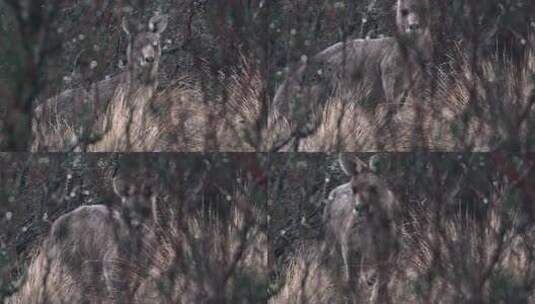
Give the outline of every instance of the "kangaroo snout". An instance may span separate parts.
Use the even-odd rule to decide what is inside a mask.
[[[410,32],[413,32],[418,30],[419,28],[420,30],[420,27],[419,23],[412,23],[411,25],[410,23],[408,28]]]
[[[366,205],[361,203],[356,203],[354,207],[355,211],[360,215],[367,212],[369,208],[370,207]]]
[[[145,64],[146,63],[151,64],[155,62],[157,54],[157,53],[155,49],[152,45],[146,45],[142,50],[142,58]]]

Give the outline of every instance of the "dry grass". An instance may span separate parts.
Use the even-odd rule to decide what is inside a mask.
[[[491,133],[489,126],[476,116],[471,117],[467,122],[463,122],[462,117],[464,108],[458,108],[457,100],[444,104],[432,101],[423,102],[410,97],[401,108],[394,104],[379,103],[374,110],[368,110],[356,103],[348,104],[343,98],[331,97],[323,111],[321,123],[315,133],[300,140],[299,150],[311,152],[327,151],[370,152],[384,151],[389,152],[402,152],[418,150],[435,151],[456,151],[460,150],[479,151],[487,151],[491,149],[489,137]]]
[[[532,254],[535,230],[522,231],[517,229],[518,210],[507,210],[504,201],[490,208],[483,219],[477,219],[470,215],[457,213],[453,216],[433,219],[433,211],[425,208],[412,213],[413,218],[414,232],[406,238],[407,250],[406,255],[411,269],[407,274],[407,285],[413,289],[414,297],[430,302],[457,303],[461,301],[468,303],[527,303],[535,299],[535,291],[532,286],[533,277],[527,273],[532,271],[535,264]],[[397,290],[403,290],[400,285]]]
[[[520,65],[514,65],[506,55],[471,62],[465,53],[460,47],[452,53],[452,62],[448,73],[443,69],[437,69],[436,77],[432,79],[435,88],[426,92],[417,92],[409,95],[402,107],[375,100],[376,108],[362,107],[369,102],[362,99],[366,92],[357,93],[352,96],[331,95],[321,113],[317,113],[320,123],[313,133],[299,138],[299,143],[295,143],[296,134],[289,134],[291,123],[277,118],[272,115],[268,129],[284,138],[295,137],[285,142],[301,151],[355,151],[363,152],[386,151],[398,152],[419,150],[434,151],[488,151],[503,147],[519,150],[530,150],[534,141],[532,133],[535,126],[533,106],[535,102],[535,85],[532,78],[535,73],[535,52],[533,48],[526,53]],[[270,144],[278,148],[275,142]],[[283,149],[289,149],[287,144]]]
[[[179,82],[158,95],[154,102],[154,107],[160,112],[159,123],[165,130],[164,138],[167,143],[164,150],[171,151],[255,151],[259,149],[261,138],[262,105],[261,98],[263,87],[263,81],[257,69],[244,58],[241,67],[229,76],[222,75],[218,85],[223,88],[214,98],[210,98],[210,93],[199,87],[199,83],[187,84]]]
[[[67,273],[63,271],[59,261],[50,261],[47,256],[46,252],[40,248],[31,262],[22,278],[23,282],[18,293],[6,300],[7,304],[47,303],[67,303],[80,300],[80,293],[77,289],[74,281]]]
[[[531,223],[527,223],[522,218],[521,208],[512,201],[512,190],[506,182],[498,182],[488,196],[488,205],[484,214],[476,215],[466,211],[455,210],[445,211],[441,204],[430,199],[419,202],[412,202],[404,219],[401,254],[393,264],[392,278],[388,286],[391,303],[532,303],[535,299],[535,276],[533,275],[535,267],[535,229]],[[279,275],[271,285],[276,286],[276,292],[269,303],[369,303],[371,288],[362,278],[366,274],[359,270],[347,284],[342,278],[344,266],[340,257],[329,260],[324,259],[319,245],[307,241],[304,246],[288,257],[289,261],[277,271]],[[356,257],[361,253],[356,250],[352,256]]]
[[[172,303],[218,303],[224,300],[234,303],[254,303],[254,299],[260,300],[265,297],[264,292],[265,275],[267,264],[267,237],[258,228],[252,226],[240,211],[233,209],[230,223],[223,223],[214,218],[205,218],[198,216],[189,218],[183,227],[174,227],[166,237],[163,246],[165,254],[161,254],[163,258],[155,262],[158,272],[162,273],[161,277],[146,281],[140,288],[137,294],[139,303],[146,303],[146,297],[158,297],[157,303],[168,301]]]
[[[206,82],[186,76],[178,79],[163,91],[153,95],[153,89],[121,87],[117,89],[104,113],[95,113],[99,118],[94,126],[87,126],[87,131],[92,133],[83,135],[66,121],[53,120],[60,115],[50,112],[51,122],[44,127],[34,122],[32,127],[35,135],[41,137],[34,140],[32,149],[37,150],[41,146],[50,151],[64,151],[116,152],[123,151],[139,152],[146,151],[154,152],[163,151],[255,151],[259,149],[262,136],[263,105],[261,100],[264,88],[263,80],[257,67],[242,56],[242,64],[227,75],[220,74]],[[214,73],[210,71],[204,71],[206,77]],[[45,128],[44,132],[36,128]]]
[[[283,273],[282,277],[278,279],[281,284],[280,288],[268,303],[275,304],[312,303],[344,303],[340,298],[333,275],[325,263],[323,255],[318,244],[308,244],[297,251],[286,268],[279,273]]]
[[[149,105],[143,101],[149,99],[152,93],[142,88],[135,91],[129,94],[129,88],[120,87],[116,90],[100,129],[104,131],[99,140],[89,146],[87,150],[90,152],[113,151],[130,151],[134,152],[143,151],[158,151],[158,148],[161,144],[161,138],[163,131],[151,121],[152,117],[148,115],[149,111]]]
[[[40,143],[46,140],[46,146],[55,151],[87,150],[93,152],[111,152],[126,151],[137,152],[148,151],[152,152],[165,151],[255,151],[259,149],[262,136],[262,106],[263,81],[257,68],[243,57],[242,65],[228,75],[221,75],[206,87],[201,87],[201,82],[188,77],[179,78],[170,86],[152,98],[152,93],[147,90],[139,89],[129,93],[128,88],[119,88],[115,93],[110,104],[99,123],[94,129],[100,130],[95,134],[91,134],[85,139],[80,139],[73,128],[61,120],[47,127],[55,131],[45,139],[40,139]],[[221,89],[215,94],[208,91]],[[83,141],[87,142],[87,147],[82,147]]]
[[[460,58],[460,68],[455,71],[451,77],[455,80],[442,93],[450,108],[450,112],[457,115],[457,121],[465,129],[478,128],[471,120],[462,121],[463,115],[469,118],[477,117],[486,125],[490,132],[484,133],[495,146],[502,146],[515,149],[530,150],[533,145],[533,131],[535,124],[535,118],[533,114],[533,104],[535,104],[535,84],[532,79],[535,74],[535,47],[527,50],[519,65],[515,65],[512,60],[505,55],[494,54],[492,58],[480,62],[476,65],[470,63],[470,59],[459,50],[456,57]]]
[[[535,102],[535,88],[532,77],[535,72],[535,51],[529,51],[519,66],[515,66],[507,56],[497,56],[473,64],[460,48],[454,52],[449,73],[438,69],[433,93],[410,95],[402,106],[375,101],[375,108],[364,107],[366,92],[356,93],[351,96],[330,96],[322,110],[310,121],[318,121],[319,125],[313,132],[296,139],[296,134],[291,134],[292,123],[270,111],[268,115],[262,100],[265,80],[250,59],[243,59],[242,64],[229,74],[213,78],[212,89],[201,85],[201,81],[187,77],[182,78],[155,96],[147,106],[136,108],[136,92],[127,98],[122,91],[118,91],[101,127],[103,133],[86,148],[90,151],[243,151],[278,150],[323,151],[398,151],[488,151],[503,147],[528,151],[535,141],[532,135],[535,123],[532,107]],[[55,126],[50,126],[55,136],[49,139],[50,146],[62,151],[76,149],[77,138],[75,130],[59,120]]]

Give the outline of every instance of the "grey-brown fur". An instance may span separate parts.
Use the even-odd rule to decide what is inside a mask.
[[[326,232],[325,237],[327,242],[335,242],[341,255],[344,268],[344,279],[348,281],[350,277],[348,256],[350,243],[354,243],[349,241],[352,236],[352,229],[355,223],[355,218],[353,202],[353,196],[350,183],[346,183],[337,187],[330,192],[327,200],[327,204],[325,207],[323,217],[325,232]]]
[[[272,144],[275,148],[282,146],[294,136],[305,136],[315,130],[322,116],[314,114],[320,112],[328,97],[335,93],[348,101],[360,102],[372,106],[380,102],[396,103],[401,104],[412,89],[422,86],[419,81],[426,62],[430,61],[433,53],[429,24],[429,4],[427,0],[397,0],[396,15],[397,32],[395,37],[372,39],[359,39],[341,42],[331,46],[309,59],[302,61],[298,67],[278,89],[273,101],[274,118],[270,123],[275,125],[280,121],[289,120],[291,127],[284,130]]]
[[[141,29],[125,19],[123,21],[123,28],[128,36],[127,59],[128,64],[126,70],[111,78],[92,84],[87,88],[83,87],[67,90],[58,95],[53,97],[38,105],[35,109],[32,124],[32,132],[33,136],[32,151],[54,151],[87,150],[87,145],[101,138],[110,127],[111,112],[115,101],[126,98],[132,114],[130,119],[140,119],[134,112],[143,112],[158,85],[158,66],[161,55],[160,36],[167,26],[167,16],[157,14],[150,19],[147,29]]]
[[[346,154],[341,154],[340,163],[345,173],[351,177],[351,181],[336,188],[329,195],[329,199],[324,211],[324,220],[327,244],[325,248],[332,248],[332,241],[339,248],[344,266],[345,281],[350,281],[353,275],[349,261],[350,251],[359,250],[362,263],[361,271],[375,273],[375,282],[371,297],[373,303],[387,303],[389,298],[387,286],[389,282],[392,264],[390,263],[398,251],[399,243],[399,237],[396,223],[399,206],[398,202],[386,183],[371,170],[371,166],[368,166],[359,159]]]
[[[114,188],[121,201],[119,209],[103,205],[82,206],[60,217],[53,223],[49,235],[44,244],[44,252],[48,261],[48,265],[59,265],[62,280],[71,279],[77,292],[73,292],[65,299],[69,302],[92,303],[98,302],[113,303],[131,303],[142,274],[149,268],[149,261],[154,252],[156,241],[153,231],[152,209],[156,201],[155,187],[149,183],[135,184],[116,178],[114,182]],[[141,273],[134,269],[142,269]]]

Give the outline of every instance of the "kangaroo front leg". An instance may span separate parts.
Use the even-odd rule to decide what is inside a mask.
[[[296,128],[297,134],[299,136],[305,137],[313,133],[321,123],[323,109],[328,98],[328,89],[323,86],[315,85],[317,86],[309,86],[302,89],[297,96],[293,98],[290,111],[292,119],[291,120],[294,124]]]
[[[379,282],[377,281],[376,280],[373,284],[371,293],[370,294],[369,303],[373,304],[378,303],[378,296]]]
[[[115,257],[107,258],[104,262],[103,272],[107,290],[108,298],[110,304],[123,304],[129,303],[130,294],[129,283],[129,276],[127,267],[131,265],[125,265],[125,261],[120,260]]]
[[[381,78],[384,95],[387,103],[395,104],[400,106],[404,103],[408,93],[408,85],[410,82],[410,74],[404,69],[403,65],[397,59],[392,61],[388,61],[383,63],[381,69]]]
[[[381,266],[377,271],[377,278],[375,282],[370,301],[370,303],[379,304],[391,304],[391,299],[390,299],[388,287],[390,279],[388,275],[388,271]]]
[[[404,87],[403,75],[398,74],[393,72],[389,72],[385,74],[384,73],[382,81],[384,94],[387,102],[392,104],[396,104],[401,106],[404,103],[407,96],[407,91]]]
[[[349,264],[348,260],[348,256],[349,252],[348,243],[347,239],[345,239],[341,241],[341,252],[343,261],[344,269],[344,278],[346,282],[349,282],[350,276]]]

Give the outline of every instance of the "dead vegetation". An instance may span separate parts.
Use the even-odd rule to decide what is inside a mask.
[[[534,120],[533,113],[534,95],[533,79],[535,58],[533,50],[527,51],[520,64],[513,64],[507,56],[495,56],[480,63],[474,68],[462,50],[458,49],[452,56],[451,66],[446,69],[454,72],[438,71],[435,90],[426,94],[422,99],[410,97],[400,109],[384,103],[371,110],[360,105],[359,94],[354,95],[355,103],[348,103],[346,96],[333,96],[328,99],[325,107],[319,115],[321,122],[314,133],[306,137],[290,139],[284,149],[314,152],[321,151],[389,151],[393,152],[414,151],[492,151],[501,147],[514,150],[529,151],[533,144],[532,132]],[[291,123],[287,122],[284,127],[274,126],[283,129]]]
[[[272,297],[268,303],[273,304],[312,303],[345,303],[340,297],[337,288],[336,279],[331,276],[329,268],[325,267],[322,251],[319,244],[307,244],[298,250],[290,261],[288,266],[280,271],[283,275],[275,280],[283,283],[276,295]]]
[[[189,303],[193,302],[212,303],[230,302],[235,303],[253,303],[265,298],[263,290],[267,265],[267,239],[265,234],[260,230],[259,225],[262,220],[258,218],[256,212],[251,210],[240,210],[241,207],[234,206],[230,212],[229,222],[224,222],[215,218],[215,215],[203,216],[199,214],[190,217],[182,223],[171,227],[164,236],[159,260],[155,261],[155,266],[162,275],[158,278],[152,277],[142,283],[136,295],[137,303]],[[245,202],[234,201],[238,205]],[[232,199],[244,199],[235,196]],[[259,220],[257,224],[252,223]]]
[[[516,231],[498,220],[496,211],[492,211],[483,222],[462,214],[456,214],[451,218],[435,223],[420,218],[412,225],[419,225],[418,230],[403,237],[406,247],[403,252],[403,258],[397,262],[396,271],[389,285],[390,302],[397,303],[423,302],[460,303],[531,303],[535,298],[532,273],[535,266],[532,254],[535,231]],[[368,298],[374,288],[364,280],[358,280],[351,286],[353,290],[349,296],[339,272],[332,269],[332,264],[328,264],[320,247],[307,244],[290,257],[290,263],[280,273],[285,275],[277,279],[282,286],[269,303],[322,303],[326,301],[331,303],[373,303],[356,299]],[[419,210],[429,219],[433,215],[434,210]],[[339,262],[336,267],[342,267]]]
[[[155,123],[160,125],[163,130],[163,139],[165,143],[162,148],[154,147],[158,150],[171,151],[258,151],[261,147],[263,132],[262,122],[265,121],[265,107],[262,102],[263,90],[263,79],[258,68],[248,59],[242,57],[241,65],[229,75],[222,74],[218,76],[215,92],[207,91],[206,87],[202,89],[202,82],[179,81],[159,94],[154,100],[153,105],[154,110],[158,112]]]
[[[108,257],[105,262],[109,267],[107,274],[130,287],[116,290],[109,295],[107,288],[99,285],[103,277],[84,278],[89,285],[83,290],[79,278],[66,271],[62,261],[48,256],[41,251],[30,264],[20,291],[6,303],[69,303],[73,302],[116,301],[111,303],[173,303],[219,303],[227,301],[234,303],[255,303],[264,298],[263,292],[267,261],[267,238],[252,221],[257,220],[256,216],[234,208],[230,215],[230,222],[219,221],[215,215],[208,217],[198,214],[192,215],[181,224],[174,223],[166,232],[155,250],[148,243],[143,247],[152,248],[150,254],[136,251],[136,259],[125,260],[124,255],[116,258]],[[141,255],[148,260],[148,264],[136,263]],[[134,291],[133,295],[127,297],[127,290]]]
[[[260,149],[264,130],[262,126],[265,110],[262,102],[263,90],[263,81],[258,68],[242,56],[242,65],[228,75],[220,74],[217,79],[213,79],[217,92],[210,92],[199,79],[186,76],[178,79],[171,85],[153,97],[145,95],[145,89],[132,92],[119,88],[115,93],[102,123],[103,132],[99,139],[87,145],[86,152],[127,151],[133,152],[184,151],[255,151]],[[77,146],[77,139],[74,127],[65,122],[58,122],[57,127],[61,132],[53,132],[47,141],[60,143],[60,150],[71,150],[72,147],[65,144],[69,140],[74,142],[73,148]],[[150,100],[144,106],[132,107],[132,100]]]

